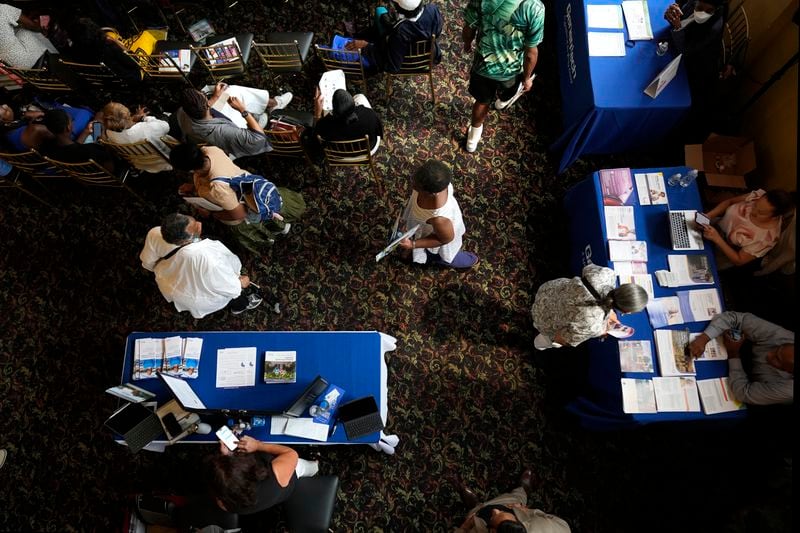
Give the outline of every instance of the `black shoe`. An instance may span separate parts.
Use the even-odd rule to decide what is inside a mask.
[[[470,489],[462,483],[458,486],[459,494],[464,505],[470,509],[476,507],[480,502],[478,496]]]

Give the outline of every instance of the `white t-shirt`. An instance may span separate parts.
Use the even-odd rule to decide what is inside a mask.
[[[107,130],[107,137],[113,142],[119,144],[128,144],[138,142],[144,140],[148,140],[168,159],[170,151],[169,147],[161,141],[161,137],[167,135],[169,131],[169,124],[165,121],[157,119],[154,117],[145,116],[142,121],[134,124],[129,128],[120,132]],[[136,166],[141,170],[152,173],[156,173],[164,171],[171,171],[173,167],[166,161],[161,161],[157,163],[147,164]]]
[[[449,184],[447,190],[448,198],[442,207],[435,209],[424,209],[418,206],[418,193],[413,190],[411,198],[406,207],[403,217],[409,229],[418,223],[421,227],[416,231],[415,239],[421,239],[433,234],[433,227],[426,221],[435,217],[443,217],[448,219],[452,222],[454,233],[453,240],[439,247],[426,249],[434,254],[438,254],[446,262],[451,263],[462,247],[462,238],[465,233],[465,227],[460,207],[453,193],[453,185]],[[427,263],[425,249],[417,248],[413,250],[413,261],[419,263]]]
[[[218,241],[205,239],[185,246],[171,257],[158,263],[158,259],[165,256],[178,246],[167,242],[162,238],[160,227],[154,227],[148,233],[140,258],[144,268],[154,272],[158,286],[166,300],[173,303],[178,311],[189,311],[194,318],[201,318],[225,307],[233,299],[241,294],[242,289],[239,277],[242,265],[238,257]]]

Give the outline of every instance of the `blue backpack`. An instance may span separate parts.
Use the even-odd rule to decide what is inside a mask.
[[[275,185],[260,175],[247,174],[231,178],[223,177],[215,178],[210,181],[222,181],[228,184],[241,202],[245,203],[249,210],[257,209],[258,214],[261,222],[273,220],[273,213],[280,213],[282,206],[282,199]]]

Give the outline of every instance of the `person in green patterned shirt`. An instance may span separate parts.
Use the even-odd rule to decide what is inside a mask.
[[[466,151],[474,152],[482,135],[483,123],[489,111],[491,102],[497,97],[494,108],[501,110],[507,108],[520,86],[524,93],[532,88],[532,75],[538,59],[538,46],[543,38],[545,8],[540,0],[470,0],[464,11],[465,23],[462,32],[465,53],[471,52],[476,39],[475,54],[469,82],[469,92],[475,98],[466,144]]]

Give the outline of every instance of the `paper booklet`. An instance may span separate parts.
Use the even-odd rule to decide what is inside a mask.
[[[621,378],[621,383],[623,402],[623,412],[627,414],[646,413],[657,413],[656,400],[653,382],[648,379],[641,379]]]
[[[161,369],[163,353],[163,340],[154,338],[142,338],[136,340],[135,346],[133,376],[133,380],[146,379],[152,379],[157,377],[157,371]]]
[[[203,51],[209,63],[213,66],[233,62],[242,59],[237,41],[235,37],[230,38],[213,44],[207,49]]]
[[[625,275],[648,274],[647,262],[617,261],[611,262],[611,268],[619,275]]]
[[[169,375],[176,376],[180,376],[183,356],[183,339],[179,336],[172,337],[164,338],[164,353],[161,371]]]
[[[695,377],[654,377],[653,382],[655,391],[657,410],[659,412],[700,412],[700,405]]]
[[[733,397],[728,377],[721,377],[717,378],[696,381],[704,413],[709,415],[746,409],[746,405]]]
[[[668,204],[668,200],[666,194],[666,188],[664,180],[663,173],[657,172],[658,173],[634,174],[639,202],[641,206],[652,205]]]
[[[156,394],[136,386],[130,383],[126,383],[107,389],[106,392],[133,403],[138,403],[155,398]]]
[[[721,304],[716,289],[699,289],[701,290],[678,291],[674,297],[655,298],[646,305],[651,324],[654,329],[671,325],[710,320],[721,312]]]
[[[703,354],[696,360],[728,360],[728,353],[722,341],[721,343],[721,337],[718,337],[709,341],[706,345]],[[689,339],[690,343],[702,333],[690,333]]]
[[[333,107],[332,102],[332,98],[335,91],[339,89],[346,89],[346,77],[343,70],[333,70],[324,72],[322,75],[319,82],[320,93],[323,99],[322,108],[325,113],[332,111]]]
[[[589,56],[596,57],[625,57],[624,33],[620,32],[598,32],[588,31],[588,42]]]
[[[603,198],[604,205],[633,205],[633,192],[634,188],[630,168],[617,168],[615,169],[603,169],[599,171],[599,178],[601,191]]]
[[[650,274],[636,274],[632,275],[618,275],[620,285],[627,283],[633,283],[638,285],[646,291],[648,295],[648,299],[655,299],[652,277]]]
[[[618,345],[620,358],[620,366],[622,372],[637,372],[650,373],[654,372],[654,368],[652,352],[651,342],[647,340],[629,340],[627,341],[619,341]]]
[[[517,89],[515,93],[505,104],[503,109],[507,109],[513,105],[524,93],[523,88],[524,87],[522,82],[517,84]],[[536,73],[533,73],[530,78],[532,82],[536,77]]]
[[[201,197],[195,196],[184,196],[183,199],[188,204],[205,209],[209,211],[222,211],[223,208]]]
[[[199,365],[202,349],[203,338],[185,338],[184,342],[183,361],[181,367],[180,377],[194,379],[198,378],[199,372]]]
[[[217,352],[217,359],[216,388],[239,387],[255,386],[256,358],[257,351],[255,347],[242,347],[240,348],[231,348],[219,349]]]
[[[174,72],[180,69],[182,72],[187,73],[191,70],[191,51],[187,49],[182,49],[178,50],[168,50],[163,53],[173,59],[171,63],[167,58],[161,60],[159,68],[159,71],[166,72],[170,71]]]
[[[237,127],[247,129],[247,123],[246,119],[242,117],[240,112],[232,108],[228,103],[229,97],[236,97],[242,102],[246,110],[255,115],[264,114],[269,101],[269,92],[266,90],[234,85],[228,85],[212,107],[212,108],[231,120]],[[208,85],[203,87],[202,92],[206,94],[212,94],[216,86]]]
[[[629,0],[622,2],[622,7],[626,24],[628,29],[628,39],[633,41],[638,40],[648,40],[653,39],[653,34],[650,19],[647,0]]]
[[[619,5],[601,5],[591,4],[586,6],[587,10],[587,27],[591,28],[608,29],[623,29],[623,20],[622,11]]]
[[[644,90],[644,93],[652,98],[656,98],[667,86],[674,78],[677,73],[682,56],[682,54],[680,54],[667,65]]]
[[[608,240],[619,240],[636,241],[636,231],[634,217],[634,208],[631,206],[604,206],[604,212],[606,227],[606,236]]]
[[[667,297],[655,298],[649,301],[646,308],[652,328],[661,328],[670,325],[677,325],[685,323],[681,311],[680,300],[676,297]]]
[[[656,278],[659,284],[663,287],[674,287],[692,285],[713,285],[714,281],[713,274],[706,255],[698,254],[690,255],[668,255],[669,271],[661,270],[655,272]]]
[[[416,233],[419,228],[419,223],[404,233],[399,235],[380,252],[376,256],[376,262],[378,262],[385,257],[395,250],[401,241],[406,238],[410,238]]]
[[[687,354],[686,348],[689,342],[689,333],[685,330],[655,330],[654,334],[660,370],[660,375],[663,377],[671,376],[692,375],[696,374],[694,362],[694,358]]]
[[[263,379],[265,383],[296,383],[296,351],[264,351],[264,368]]]
[[[608,242],[609,246],[609,259],[614,262],[620,261],[647,262],[647,243],[644,241],[620,241],[612,240]]]

